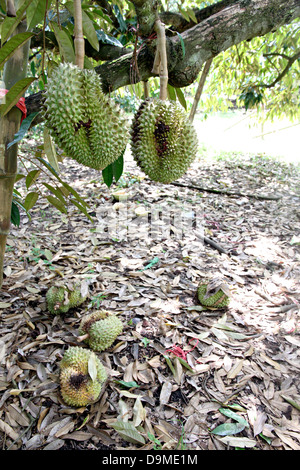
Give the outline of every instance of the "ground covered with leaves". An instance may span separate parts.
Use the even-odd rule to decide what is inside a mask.
[[[119,183],[107,189],[100,174],[66,159],[61,165],[61,177],[70,183],[89,204],[88,212],[93,223],[71,205],[67,214],[63,214],[40,198],[28,218],[23,212],[19,228],[12,226],[6,253],[3,289],[0,295],[0,441],[2,449],[87,449],[92,450],[151,449],[186,450],[250,448],[255,449],[300,449],[300,399],[299,360],[300,350],[299,305],[300,253],[299,168],[255,155],[228,154],[213,160],[204,155],[177,184],[163,185],[148,181],[127,155],[125,171]],[[59,363],[66,348],[76,345],[88,347],[78,339],[78,328],[83,315],[98,309],[105,309],[118,314],[123,323],[123,331],[109,349],[97,354],[107,369],[109,380],[98,401],[86,407],[71,408],[62,401],[59,386]],[[83,284],[90,294],[83,304],[63,315],[52,315],[47,309],[45,294],[53,284],[79,282]],[[231,300],[228,309],[205,309],[196,301],[196,290],[200,281],[220,278],[230,286]],[[117,189],[124,190],[123,200],[116,200],[112,194]],[[23,153],[30,151],[30,142],[23,146]]]

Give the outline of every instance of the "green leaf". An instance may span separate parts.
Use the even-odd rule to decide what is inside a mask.
[[[58,25],[54,22],[50,22],[51,26],[53,30],[59,46],[60,53],[63,58],[66,62],[73,63],[75,63],[75,53],[74,49],[73,42],[69,34],[65,28],[60,29]]]
[[[20,225],[20,214],[19,209],[17,205],[14,201],[12,201],[11,214],[11,223],[16,226],[19,227]]]
[[[181,14],[186,20],[187,21],[189,22],[190,20],[190,18],[187,12],[185,12],[179,5],[179,10]]]
[[[124,164],[124,155],[126,148],[126,146],[119,158],[106,167],[102,172],[103,179],[105,183],[108,187],[110,187],[112,183],[114,178],[115,178],[115,182],[117,182],[121,176],[123,172]]]
[[[175,88],[176,94],[181,105],[183,106],[186,111],[187,109],[187,105],[183,92],[180,88]]]
[[[128,442],[130,442],[136,444],[141,444],[141,445],[145,444],[145,441],[143,437],[137,430],[133,424],[129,422],[126,422],[119,420],[112,424],[111,425],[118,433],[122,438]]]
[[[106,34],[104,31],[100,30],[96,30],[96,32],[98,40],[107,44],[113,45],[119,47],[123,47],[122,43],[115,38]]]
[[[1,31],[1,45],[3,45],[6,41],[12,34],[22,19],[25,12],[33,0],[25,0],[21,5],[21,7],[17,10],[16,15],[16,17],[10,17],[6,16],[2,24]]]
[[[13,106],[17,104],[19,100],[24,94],[27,89],[34,80],[35,82],[35,77],[31,77],[29,78],[25,78],[18,81],[8,92],[5,96],[5,103],[0,106],[0,116],[2,117],[6,115],[13,107]]]
[[[36,179],[37,179],[41,172],[41,170],[39,170],[35,169],[35,170],[30,171],[26,177],[26,186],[28,190],[30,186],[35,183]]]
[[[191,8],[188,8],[187,11],[188,15],[192,20],[194,22],[197,24],[197,20],[194,12]]]
[[[67,208],[66,208],[64,203],[62,203],[59,199],[55,197],[50,195],[51,196],[47,196],[47,200],[57,209],[61,212],[65,214],[67,214]]]
[[[233,411],[229,409],[225,408],[219,408],[219,411],[224,415],[242,424],[246,427],[248,427],[249,426],[247,421],[242,417]]]
[[[23,32],[25,33],[21,33],[17,34],[11,38],[1,47],[0,52],[0,69],[8,59],[21,47],[31,38],[34,34],[30,32]]]
[[[44,19],[46,8],[46,4],[49,10],[51,5],[51,0],[48,0],[48,4],[47,5],[47,0],[33,0],[27,9],[26,15],[27,23],[27,29],[32,31],[34,27],[40,23],[41,23],[45,20]]]
[[[116,15],[120,28],[120,30],[122,33],[126,32],[127,28],[126,22],[125,21],[122,15],[118,6],[116,5],[111,6],[113,7],[114,14]]]
[[[185,48],[184,41],[180,33],[176,32],[177,35],[179,36],[180,40],[183,53],[183,59],[185,55]]]
[[[64,188],[66,188],[75,198],[78,201],[83,205],[87,207],[88,207],[88,205],[80,195],[67,183],[61,180],[60,181]]]
[[[39,114],[39,112],[36,112],[32,113],[22,121],[19,131],[14,135],[14,140],[7,145],[7,148],[9,148],[16,143],[20,141],[24,138],[28,131],[34,118]]]
[[[135,381],[131,381],[127,382],[122,380],[115,380],[115,382],[127,388],[135,388],[140,387]]]
[[[246,426],[242,423],[238,422],[234,423],[225,423],[218,426],[214,429],[211,432],[216,435],[220,436],[224,436],[237,434],[241,432],[245,427]]]
[[[48,127],[44,127],[44,150],[48,160],[50,164],[55,170],[58,174],[59,173],[59,169],[57,156],[54,144],[53,143]]]
[[[78,208],[92,223],[93,221],[93,220],[91,216],[89,215],[85,207],[83,206],[77,201],[73,199],[70,199],[70,202]]]
[[[168,94],[170,100],[172,101],[176,101],[176,92],[174,87],[172,87],[168,82],[167,86]]]
[[[92,352],[89,358],[88,363],[88,372],[93,382],[94,381],[95,381],[97,377],[97,359],[95,353]]]
[[[24,207],[26,211],[28,211],[34,206],[38,199],[39,195],[39,193],[35,192],[31,192],[27,194],[24,203]]]
[[[83,32],[86,37],[91,45],[95,50],[99,51],[99,43],[96,31],[95,31],[93,22],[85,12],[86,11],[82,10],[82,24]],[[66,7],[73,16],[74,18],[74,6],[73,2],[67,2],[65,5]]]
[[[41,183],[51,192],[64,204],[65,204],[65,200],[61,190],[58,188],[56,188],[48,183],[44,182]]]

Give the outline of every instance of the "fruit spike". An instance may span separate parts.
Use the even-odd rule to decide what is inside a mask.
[[[127,144],[128,136],[128,128],[127,119],[116,104],[102,92],[100,76],[93,70],[82,70],[78,67],[70,63],[59,64],[48,79],[45,94],[44,103],[46,124],[55,142],[67,155],[83,165],[99,170],[103,169],[119,158]]]

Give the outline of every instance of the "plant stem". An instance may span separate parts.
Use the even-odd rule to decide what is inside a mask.
[[[83,34],[82,21],[82,17],[81,0],[74,0],[74,29],[75,37],[74,41],[75,51],[75,63],[79,68],[84,69],[85,44]]]
[[[204,86],[213,59],[211,58],[206,61],[201,75],[196,93],[193,102],[189,117],[189,120],[192,122],[194,118],[198,104],[200,100]]]
[[[162,101],[167,99],[168,69],[167,64],[166,41],[165,30],[165,25],[158,18],[155,23],[155,30],[157,34],[157,47],[153,66],[152,73],[159,74],[160,78],[160,93],[159,97]]]

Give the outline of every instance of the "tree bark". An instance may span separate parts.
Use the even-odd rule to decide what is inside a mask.
[[[19,130],[22,113],[15,105],[5,116],[0,119],[0,199],[1,203],[0,208],[0,290],[3,282],[3,267],[7,236],[9,234],[12,202],[14,182],[17,171],[17,162],[18,144],[15,144],[8,149],[7,146],[14,138],[15,133]],[[26,77],[29,52],[29,41],[9,59],[5,65],[3,79],[7,88],[11,88],[14,84],[22,78]],[[26,23],[21,23],[16,29],[15,34],[26,31]]]
[[[183,32],[181,36],[167,37],[167,54],[169,77],[169,83],[173,86],[178,88],[188,86],[196,80],[203,65],[207,61],[233,46],[258,36],[262,36],[283,26],[290,23],[300,16],[300,0],[233,0],[220,2],[222,9],[214,13],[193,27]],[[101,76],[104,92],[108,93],[132,83],[132,74],[130,73],[132,61],[132,51],[114,60],[105,62],[94,69]],[[148,40],[139,52],[137,58],[138,72],[136,80],[141,81],[146,81],[153,76],[152,69],[156,47],[156,41]],[[33,95],[26,100],[29,111],[38,109],[41,95],[37,96]],[[185,53],[183,53],[181,37],[185,43]]]

